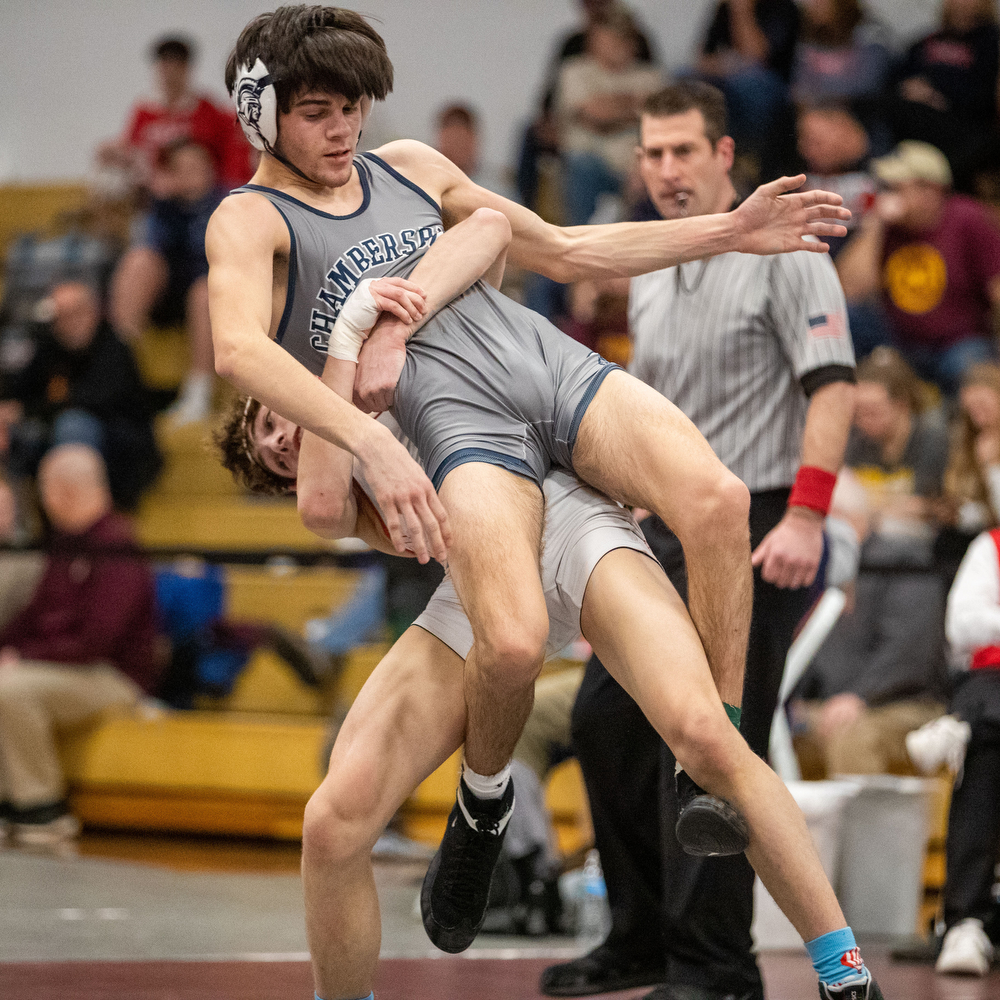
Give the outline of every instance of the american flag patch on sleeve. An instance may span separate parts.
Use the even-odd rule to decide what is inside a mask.
[[[843,316],[840,312],[821,314],[808,318],[810,336],[817,339],[842,339],[846,334],[846,326]]]

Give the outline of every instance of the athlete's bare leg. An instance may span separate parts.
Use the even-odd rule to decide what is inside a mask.
[[[370,676],[349,712],[332,751],[329,773],[307,805],[304,824],[302,869],[307,930],[317,994],[325,1000],[364,997],[372,990],[381,941],[380,917],[370,850],[395,812],[415,788],[462,744],[466,719],[462,660],[447,645],[415,625],[400,638]]]
[[[494,775],[508,764],[533,702],[534,683],[543,663],[549,623],[540,578],[540,551],[543,521],[543,495],[534,483],[498,467],[480,463],[461,464],[446,476],[439,495],[448,513],[454,539],[449,554],[449,567],[455,587],[473,629],[474,645],[466,662],[465,683],[468,717],[465,757],[472,770],[483,775]]]
[[[635,700],[690,776],[709,792],[733,803],[746,819],[752,834],[748,858],[774,899],[806,941],[847,925],[820,861],[802,814],[782,781],[748,746],[725,714],[698,632],[680,597],[656,562],[634,550],[618,549],[601,559],[588,583],[581,617],[583,632],[610,673]]]
[[[744,484],[724,467],[692,422],[661,394],[623,372],[613,371],[605,378],[581,422],[573,455],[574,469],[582,479],[619,502],[653,511],[676,533],[684,550],[688,576],[690,614],[700,636],[722,701],[740,707],[752,602],[752,576],[749,539],[749,493]]]

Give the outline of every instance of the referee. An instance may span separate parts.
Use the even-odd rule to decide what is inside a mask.
[[[802,252],[768,257],[730,253],[632,278],[629,313],[635,348],[631,372],[671,399],[698,427],[721,459],[751,490],[750,529],[755,571],[753,611],[746,668],[741,729],[753,751],[765,756],[786,653],[795,627],[806,612],[823,549],[823,522],[846,444],[853,411],[854,360],[843,297],[835,269],[827,256]],[[575,996],[659,983],[649,1000],[763,1000],[763,986],[751,949],[753,872],[744,855],[700,860],[682,853],[674,833],[678,810],[673,756],[632,700],[592,657],[574,709],[572,732],[587,788],[612,911],[612,929],[604,944],[578,960],[546,969],[540,987],[549,995]],[[738,202],[729,174],[734,155],[722,93],[707,84],[683,81],[650,97],[643,108],[640,168],[651,200],[664,218],[726,212]],[[679,541],[658,518],[648,517],[642,528],[675,586],[686,595],[684,560]]]

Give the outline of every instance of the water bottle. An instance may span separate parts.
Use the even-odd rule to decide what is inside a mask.
[[[582,887],[582,897],[579,912],[577,928],[577,936],[581,944],[589,948],[596,947],[604,941],[610,929],[610,913],[606,896],[606,889],[597,849],[591,849],[587,854],[583,870]]]

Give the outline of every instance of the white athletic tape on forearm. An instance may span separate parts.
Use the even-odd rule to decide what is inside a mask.
[[[377,305],[370,289],[373,279],[365,279],[358,284],[343,306],[331,333],[326,353],[332,357],[343,360],[357,362],[361,349],[381,311]]]

